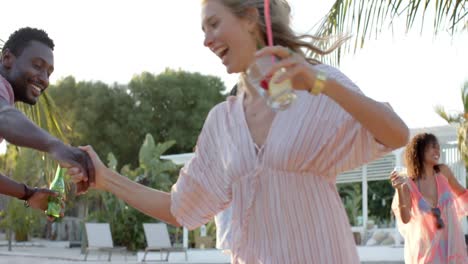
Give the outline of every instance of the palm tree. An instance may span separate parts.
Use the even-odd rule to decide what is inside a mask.
[[[413,29],[414,25],[421,24],[420,31],[422,32],[426,15],[433,20],[433,26],[434,34],[444,31],[452,35],[459,32],[468,30],[468,0],[437,0],[433,1],[429,0],[363,0],[359,1],[345,0],[336,0],[326,16],[318,25],[315,35],[323,37],[332,36],[338,36],[342,34],[353,34],[353,40],[348,42],[328,57],[320,58],[331,64],[338,65],[344,52],[355,51],[364,46],[365,40],[373,36],[378,36],[382,30],[392,26],[395,19],[405,15],[406,18],[406,30],[407,32]],[[462,100],[464,107],[464,112],[450,115],[440,106],[436,107],[436,112],[449,123],[459,125],[458,134],[458,138],[459,148],[466,164],[468,165],[468,80],[461,89],[462,95]],[[421,23],[414,23],[417,21]]]
[[[441,106],[436,106],[435,109],[436,113],[450,124],[454,124],[458,125],[457,138],[458,136],[458,147],[466,165],[468,165],[468,134],[467,136],[468,128],[468,81],[466,81],[461,89],[461,97],[463,105],[463,112],[451,114],[447,111]]]
[[[432,18],[434,31],[436,35],[440,30],[446,31],[453,35],[455,33],[464,30],[468,30],[468,0],[438,0],[434,1],[428,0],[423,1],[419,0],[362,0],[358,1],[346,0],[336,0],[326,16],[317,26],[316,35],[324,37],[345,34],[353,34],[353,41],[351,41],[330,56],[329,62],[333,64],[338,65],[343,52],[354,51],[363,47],[365,40],[373,35],[377,36],[386,27],[393,25],[394,19],[404,15],[406,18],[406,31],[411,30],[418,19],[421,23],[421,30],[427,15]]]

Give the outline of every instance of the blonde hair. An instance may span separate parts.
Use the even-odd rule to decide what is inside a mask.
[[[338,37],[337,39],[328,49],[324,50],[313,44],[312,41],[327,41],[331,38],[322,38],[306,34],[302,35],[296,35],[290,26],[291,8],[287,0],[270,0],[270,8],[273,39],[274,45],[279,45],[287,47],[297,53],[304,55],[304,57],[308,50],[310,55],[306,58],[309,63],[314,64],[319,64],[322,62],[312,57],[315,55],[325,55],[331,53],[345,42],[349,37]],[[247,11],[251,8],[257,9],[259,17],[257,18],[258,27],[265,43],[267,43],[267,38],[264,11],[264,0],[216,0],[219,1],[230,10],[236,16],[240,18],[245,18],[250,14]],[[205,3],[209,0],[202,0],[202,3]]]

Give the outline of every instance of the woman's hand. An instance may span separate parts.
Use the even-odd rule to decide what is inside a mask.
[[[36,209],[43,211],[47,213],[46,211],[48,208],[49,199],[52,197],[57,197],[59,194],[56,192],[46,188],[36,188],[35,190],[34,188],[34,193],[27,201],[27,206]],[[64,216],[65,205],[65,201],[63,197],[59,199],[61,208],[60,214],[60,218]],[[55,221],[56,218],[52,216],[48,216],[48,220],[52,222]]]
[[[404,186],[405,185],[408,179],[407,177],[399,175],[397,171],[392,171],[392,172],[390,176],[390,181],[392,185],[395,189],[398,189]]]
[[[293,52],[289,49],[285,47],[281,46],[275,46],[271,47],[267,47],[263,48],[256,53],[256,57],[270,56],[274,56],[280,59],[272,67],[266,75],[267,76],[274,76],[272,75],[283,67],[286,71],[275,81],[278,83],[288,79],[292,80],[292,88],[299,90],[305,90],[309,91],[315,84],[316,76],[316,72],[313,68],[311,64],[306,60],[304,56]]]
[[[35,188],[34,190],[34,194],[27,200],[28,205],[32,208],[37,209],[44,211],[48,208],[49,197],[57,197],[58,193],[49,189],[43,188],[39,189]]]

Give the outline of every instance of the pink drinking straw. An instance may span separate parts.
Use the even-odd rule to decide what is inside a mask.
[[[273,45],[272,27],[271,23],[270,8],[270,1],[268,0],[264,0],[264,11],[266,30],[267,36],[268,46],[272,47]],[[272,61],[274,64],[275,60],[274,56],[272,56],[272,57]]]
[[[264,14],[265,18],[266,30],[267,36],[268,46],[273,46],[273,40],[271,24],[270,7],[270,1],[268,0],[264,0]]]

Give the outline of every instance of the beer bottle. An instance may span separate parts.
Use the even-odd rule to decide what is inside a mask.
[[[65,193],[65,189],[64,178],[65,171],[59,165],[56,171],[55,176],[49,188],[50,189],[56,192],[58,192],[58,196],[56,197],[49,197],[48,208],[46,211],[46,214],[53,217],[58,218],[60,218],[61,206],[61,200]]]

